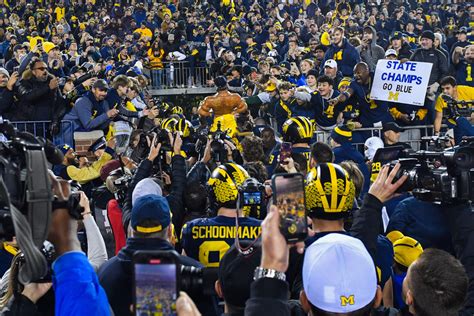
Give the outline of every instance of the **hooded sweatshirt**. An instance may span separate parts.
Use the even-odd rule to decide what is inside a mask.
[[[377,42],[377,35],[375,29],[371,26],[367,26],[363,29],[365,30],[369,29],[372,32],[373,36],[371,43],[365,48],[361,45],[355,48],[360,54],[361,60],[367,63],[371,72],[375,72],[376,65],[379,59],[385,59],[385,53],[384,49],[380,46],[376,44]]]

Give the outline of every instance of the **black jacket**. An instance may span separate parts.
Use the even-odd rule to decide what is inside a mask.
[[[411,61],[415,61],[431,63],[433,64],[430,77],[429,84],[430,85],[436,82],[439,82],[443,77],[447,75],[448,71],[448,63],[446,58],[444,54],[439,50],[433,48],[428,50],[422,48],[418,48],[413,54],[410,59]]]
[[[2,116],[10,110],[13,105],[14,101],[14,92],[9,90],[5,87],[6,88],[0,88],[0,116]]]
[[[134,252],[141,250],[147,250],[154,251],[158,250],[173,251],[173,246],[165,240],[152,238],[129,238],[125,247],[114,257],[101,266],[98,272],[99,280],[107,295],[110,304],[116,316],[117,315],[131,315],[130,308],[133,302],[133,267],[132,260]],[[178,255],[180,263],[185,266],[203,267],[200,263],[189,257]]]
[[[15,118],[18,120],[43,121],[48,121],[53,119],[54,108],[56,103],[62,98],[58,89],[52,90],[49,87],[50,78],[44,82],[38,80],[31,74],[25,74],[21,80],[16,83],[16,90],[19,101],[18,106],[18,111],[15,112]]]
[[[166,198],[170,206],[171,211],[173,215],[173,222],[175,226],[179,226],[184,216],[183,194],[186,183],[186,170],[185,159],[180,155],[176,155],[172,157],[172,166],[171,179],[172,181],[170,194]],[[127,230],[131,215],[132,203],[132,194],[135,187],[141,180],[151,176],[153,164],[150,160],[146,159],[142,161],[137,169],[128,189],[126,202],[124,203],[122,220],[125,230]]]

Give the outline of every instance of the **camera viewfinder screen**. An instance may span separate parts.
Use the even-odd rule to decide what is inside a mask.
[[[176,272],[176,264],[135,264],[135,279],[136,315],[164,315],[162,316],[176,315],[176,301],[177,297]]]
[[[244,201],[244,205],[252,205],[261,204],[261,193],[259,192],[245,192],[243,195]]]
[[[307,230],[303,179],[302,175],[298,175],[291,177],[287,177],[279,176],[275,177],[276,200],[276,204],[280,212],[281,218],[280,228],[285,235],[289,236],[294,235],[305,234]]]

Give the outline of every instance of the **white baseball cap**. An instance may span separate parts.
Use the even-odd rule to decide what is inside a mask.
[[[385,53],[385,57],[392,56],[390,55],[398,56],[398,52],[397,54],[396,50],[392,49],[388,49]]]
[[[337,68],[337,62],[333,59],[329,59],[324,63],[324,67]]]
[[[377,288],[377,275],[374,262],[363,244],[359,239],[340,233],[330,233],[314,242],[306,249],[303,266],[303,284],[306,296],[313,306],[324,311],[335,313],[347,313],[360,310],[375,299]]]

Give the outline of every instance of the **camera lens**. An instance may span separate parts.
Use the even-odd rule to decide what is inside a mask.
[[[454,155],[454,160],[456,164],[456,166],[462,169],[468,170],[469,169],[474,168],[474,155],[473,148],[465,147],[463,148],[459,148],[457,152]]]

